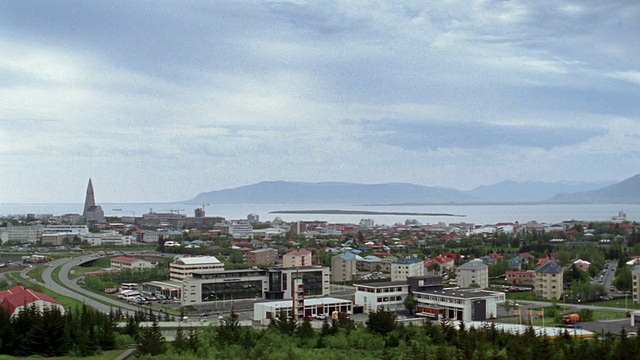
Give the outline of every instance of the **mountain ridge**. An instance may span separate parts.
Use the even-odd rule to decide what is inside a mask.
[[[602,197],[608,194],[616,194],[612,199],[618,201],[631,199],[640,204],[640,174],[619,183],[609,182],[564,182],[550,183],[532,181],[522,182],[507,180],[491,185],[483,185],[470,190],[461,190],[445,187],[427,186],[401,182],[374,184],[366,184],[334,181],[316,182],[287,181],[281,180],[267,181],[226,189],[203,192],[184,202],[195,203],[208,202],[234,204],[242,203],[321,204],[384,205],[397,204],[487,204],[492,203],[511,204],[534,203],[575,203],[579,198],[572,198],[573,194],[597,194]],[[625,197],[618,196],[626,191]],[[629,197],[630,193],[637,194]]]

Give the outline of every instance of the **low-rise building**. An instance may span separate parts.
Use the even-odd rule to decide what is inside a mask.
[[[0,291],[0,305],[8,311],[11,317],[15,316],[25,309],[34,306],[41,312],[45,308],[53,309],[54,308],[58,310],[63,314],[65,313],[65,309],[59,302],[49,295],[32,290],[24,286],[17,284],[17,285],[6,290]]]
[[[322,318],[336,317],[338,313],[353,314],[353,304],[351,301],[337,298],[325,297],[321,298],[304,299],[303,314],[304,317]],[[254,303],[253,320],[259,322],[263,325],[268,325],[272,318],[277,317],[280,313],[284,313],[288,316],[292,316],[293,308],[293,301],[279,301],[277,302]]]
[[[170,280],[181,281],[186,278],[191,276],[194,271],[208,270],[217,271],[224,271],[224,264],[215,257],[213,256],[199,256],[195,257],[182,257],[169,264]]]
[[[245,253],[244,258],[244,263],[249,265],[260,266],[271,266],[275,264],[278,254],[276,249],[270,248],[265,248],[263,249],[258,249],[249,251]]]
[[[358,284],[353,284],[356,288],[355,299],[355,304],[363,307],[363,312],[366,314],[380,310],[391,311],[405,310],[403,303],[409,292],[409,283],[405,280],[403,281],[396,281],[376,283]]]
[[[398,259],[393,263],[391,265],[391,281],[406,281],[410,277],[418,277],[424,275],[424,271],[423,260],[415,256],[410,256]]]
[[[18,243],[35,243],[41,240],[41,235],[43,234],[45,226],[41,225],[13,226],[15,225],[8,224],[6,230],[6,241],[10,241]]]
[[[82,235],[81,239],[86,242],[93,246],[127,246],[135,243],[135,236],[130,236],[122,235],[115,231],[108,231],[110,232],[92,233]]]
[[[111,259],[111,268],[121,270],[135,270],[154,267],[154,264],[147,260],[130,257],[124,256],[118,256]]]
[[[531,270],[522,271],[514,270],[509,270],[505,272],[505,279],[508,283],[513,284],[526,284],[530,285],[534,283],[535,279],[535,271]]]
[[[306,249],[300,249],[287,253],[283,255],[283,262],[282,266],[285,268],[293,267],[310,266],[312,265],[312,252]]]
[[[253,300],[257,299],[278,300],[293,299],[293,279],[301,278],[306,298],[328,296],[330,292],[330,268],[320,266],[307,266],[304,267],[214,271],[210,270],[193,271],[192,276],[183,279],[182,300],[182,306],[193,305],[214,304],[218,302],[236,301],[246,299]]]
[[[500,292],[487,291],[476,288],[454,288],[429,291],[415,291],[412,296],[417,300],[416,311],[416,315],[438,320],[443,319],[449,319],[467,322],[472,321],[483,321],[497,317],[497,305],[505,302],[505,294]]]

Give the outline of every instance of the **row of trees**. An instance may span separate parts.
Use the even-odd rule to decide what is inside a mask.
[[[109,350],[118,348],[118,339],[121,343],[129,341],[125,339],[119,339],[115,330],[118,319],[115,313],[109,314],[102,314],[87,306],[77,308],[64,314],[57,308],[45,308],[41,311],[35,305],[26,308],[12,318],[5,308],[0,307],[0,353],[18,356],[27,356],[36,354],[43,356],[57,356],[69,354],[76,356],[86,356],[93,355],[102,350]]]
[[[187,331],[179,330],[175,340],[162,355],[154,355],[153,359],[199,359],[212,358],[227,359],[231,358],[254,359],[320,359],[324,360],[339,359],[491,359],[541,360],[550,359],[640,359],[640,338],[629,338],[624,332],[619,336],[604,334],[597,340],[576,339],[568,331],[553,340],[538,334],[530,326],[521,334],[512,334],[499,329],[491,322],[479,328],[471,328],[464,324],[442,323],[428,323],[423,326],[399,326],[393,313],[381,311],[371,314],[366,326],[357,325],[345,317],[324,322],[321,330],[314,330],[308,321],[300,322],[281,314],[264,330],[240,327],[235,314],[228,316],[219,326],[212,326],[198,332],[193,330]]]

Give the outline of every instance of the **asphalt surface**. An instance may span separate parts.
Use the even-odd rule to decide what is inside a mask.
[[[42,272],[42,277],[45,287],[55,292],[78,300],[104,313],[108,313],[116,309],[120,309],[123,313],[132,315],[139,310],[148,311],[147,308],[140,307],[89,291],[81,287],[77,283],[77,279],[70,279],[69,276],[70,271],[73,267],[85,262],[93,259],[95,255],[88,255],[74,258],[68,258],[56,260],[46,265],[48,267]],[[56,268],[60,268],[59,275],[59,280],[66,286],[61,286],[53,280],[52,273]],[[165,314],[157,311],[153,311],[158,315],[166,316]]]

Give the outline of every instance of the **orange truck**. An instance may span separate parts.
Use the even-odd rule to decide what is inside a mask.
[[[580,321],[580,317],[579,314],[574,314],[576,313],[572,314],[568,314],[563,316],[562,319],[562,323],[565,324],[575,324]]]

